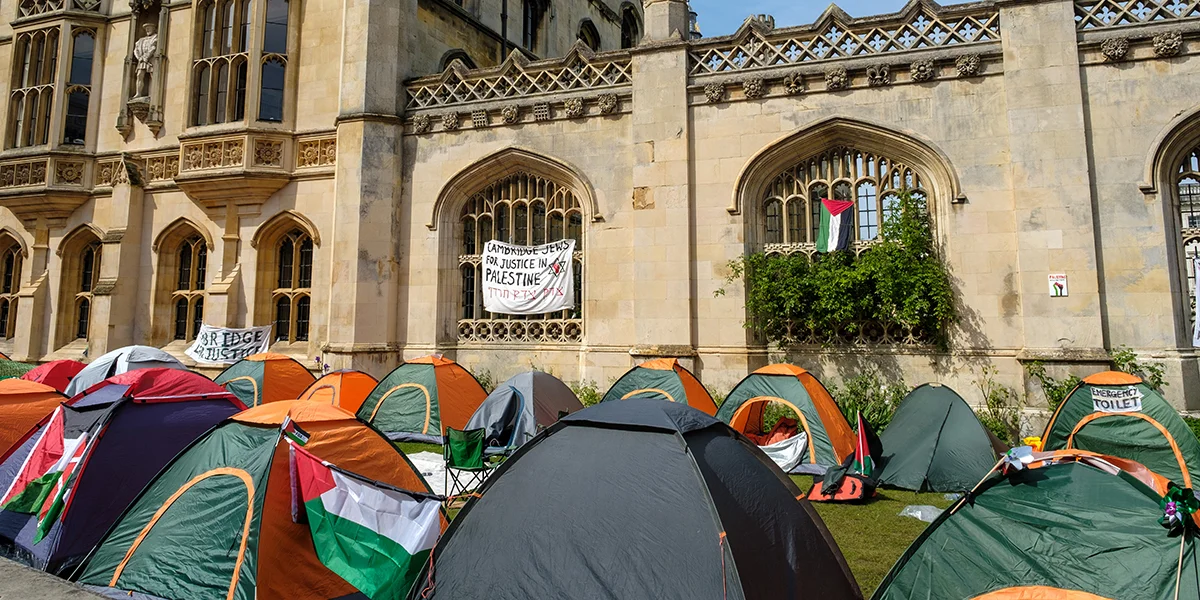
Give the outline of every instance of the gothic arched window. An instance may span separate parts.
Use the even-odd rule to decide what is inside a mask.
[[[581,24],[577,36],[577,38],[592,50],[598,52],[601,48],[601,41],[599,33],[593,23],[589,20],[584,20]]]
[[[1196,300],[1195,294],[1196,282],[1196,264],[1200,257],[1200,144],[1189,151],[1180,162],[1175,176],[1175,180],[1181,223],[1180,229],[1185,258],[1185,271],[1187,275],[1187,292],[1190,300],[1189,319],[1193,318]]]
[[[522,0],[522,44],[524,48],[536,52],[541,38],[541,31],[544,17],[549,7],[549,0]]]
[[[891,158],[848,147],[835,147],[797,163],[777,175],[771,182],[761,200],[760,241],[768,246],[767,251],[780,251],[814,244],[820,229],[821,199],[834,199],[854,202],[854,241],[865,242],[875,240],[880,234],[882,226],[899,201],[899,193],[906,190],[923,197],[921,177],[914,169]]]
[[[272,293],[273,319],[275,329],[274,340],[284,342],[308,341],[309,337],[309,327],[314,244],[311,236],[295,228],[281,237],[275,248],[276,256],[275,287]]]
[[[641,35],[641,25],[636,10],[631,6],[627,5],[622,8],[621,15],[621,48],[624,49],[632,48],[639,43]]]
[[[284,119],[284,94],[288,61],[290,0],[207,0],[199,14],[196,39],[199,45],[194,54],[197,58],[193,61],[192,124],[198,126],[247,120],[247,90],[254,85],[260,91],[259,104],[254,114],[259,121],[278,122]],[[260,53],[251,53],[261,35]]]
[[[100,270],[101,248],[99,242],[93,242],[84,248],[79,259],[79,267],[76,277],[76,291],[74,295],[74,311],[75,339],[88,339],[94,290],[99,278]]]
[[[0,286],[0,338],[9,339],[14,338],[16,322],[18,297],[22,265],[22,249],[19,243],[6,234],[0,241]]]
[[[54,98],[59,48],[58,28],[21,33],[17,35],[13,45],[13,61],[7,146],[13,148],[48,144],[51,125],[51,110]]]
[[[203,321],[203,309],[207,272],[207,244],[200,236],[191,236],[180,243],[174,257],[175,263],[175,285],[171,295],[173,306],[173,317],[172,333],[175,340],[190,341],[195,338]]]
[[[518,172],[495,181],[468,198],[461,211],[458,235],[462,245],[457,249],[461,289],[458,328],[460,341],[489,341],[579,343],[582,339],[583,273],[583,212],[578,196],[568,186],[524,172]],[[517,316],[487,313],[483,308],[482,255],[485,244],[492,239],[519,245],[538,245],[572,238],[576,241],[573,262],[575,284],[575,303],[570,309],[548,314],[532,316]]]

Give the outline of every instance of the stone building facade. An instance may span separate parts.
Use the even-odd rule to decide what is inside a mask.
[[[549,0],[427,0],[166,2],[135,0],[132,9],[110,0],[3,0],[0,63],[11,69],[0,159],[0,349],[19,360],[47,360],[142,343],[181,353],[201,322],[221,326],[276,325],[274,350],[382,375],[401,358],[438,352],[499,378],[533,366],[602,386],[645,357],[678,356],[712,387],[726,390],[753,368],[785,357],[834,381],[870,367],[913,384],[939,379],[969,394],[984,367],[995,366],[1000,384],[1024,387],[1023,364],[1040,359],[1059,371],[1093,371],[1120,345],[1167,366],[1170,397],[1182,408],[1200,407],[1200,370],[1192,343],[1192,260],[1200,246],[1200,7],[1195,0],[997,0],[950,6],[915,0],[896,14],[853,19],[833,6],[814,24],[780,28],[767,16],[751,18],[731,37],[688,39],[693,17],[683,0]],[[743,291],[726,285],[729,261],[750,252],[811,253],[814,198],[854,199],[856,248],[868,247],[897,191],[908,188],[925,195],[962,310],[949,353],[888,336],[830,345],[764,346],[746,331]],[[513,319],[483,312],[477,267],[484,240],[530,243],[576,237],[579,300],[575,308],[536,319]],[[1050,274],[1066,274],[1070,296],[1050,297]]]

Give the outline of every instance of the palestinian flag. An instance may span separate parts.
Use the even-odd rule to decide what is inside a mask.
[[[426,497],[357,476],[326,463],[292,443],[298,482],[317,555],[325,566],[373,600],[404,599],[419,574],[441,533],[440,503],[436,498]]]
[[[861,416],[861,411],[857,415],[858,419],[857,436],[855,452],[854,468],[862,475],[866,477],[871,477],[874,467],[874,461],[872,457],[871,446],[867,435],[868,428]]]
[[[820,226],[816,244],[816,251],[825,253],[848,249],[853,235],[853,202],[827,199],[821,199],[822,204],[820,212]]]
[[[38,526],[34,541],[39,542],[47,533],[61,512],[70,489],[71,477],[85,453],[87,437],[86,433],[70,440],[65,437],[64,410],[60,407],[55,410],[13,482],[0,500],[0,507],[7,511],[34,515],[38,515]]]
[[[311,436],[304,430],[288,415],[285,418],[281,426],[282,433],[291,441],[296,444],[302,446],[306,445]]]

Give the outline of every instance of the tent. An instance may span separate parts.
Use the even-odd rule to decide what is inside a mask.
[[[994,475],[974,494],[940,515],[897,561],[872,598],[876,600],[965,600],[1092,600],[1117,599],[1168,600],[1200,597],[1196,535],[1174,535],[1158,521],[1165,514],[1159,503],[1166,490],[1167,481],[1134,462],[1077,451],[1034,453],[1035,462],[1025,469]]]
[[[822,473],[829,467],[840,465],[846,457],[854,453],[855,439],[854,432],[827,390],[812,374],[801,368],[788,364],[775,364],[758,369],[738,383],[725,399],[715,417],[741,432],[747,434],[767,434],[763,427],[763,418],[767,408],[773,403],[787,407],[796,417],[801,431],[806,434],[808,442],[801,464],[793,472]]]
[[[315,379],[311,372],[295,359],[285,355],[274,353],[261,353],[250,356],[231,365],[218,375],[215,381],[237,396],[249,407],[257,406],[264,403],[296,399]]]
[[[567,416],[522,447],[491,476],[442,537],[423,576],[410,593],[411,599],[518,598],[620,598],[693,599],[806,598],[838,599],[862,597],[832,536],[792,481],[750,443],[717,420],[685,405],[657,400],[633,399],[601,404]]]
[[[453,361],[439,356],[430,356],[406,361],[383,378],[370,394],[357,413],[360,418],[387,433],[389,438],[397,441],[442,443],[442,428],[446,426],[461,430],[465,429],[470,418],[488,395],[471,373]]]
[[[718,409],[711,396],[700,381],[674,358],[650,360],[639,365],[624,374],[608,391],[603,398],[602,402],[652,396],[674,402],[682,402],[709,415],[715,415]]]
[[[36,365],[8,360],[0,360],[0,380],[15,378],[19,378],[35,368]]]
[[[569,387],[554,376],[540,371],[531,371],[516,375],[503,383],[491,392],[471,417],[465,428],[469,430],[480,428],[486,429],[487,444],[492,447],[513,448],[518,447],[534,437],[540,430],[553,424],[562,416],[582,410],[583,406]]]
[[[72,397],[110,377],[133,370],[151,368],[163,368],[183,370],[187,369],[181,362],[171,355],[156,348],[135,345],[121,348],[105,354],[97,358],[76,374],[64,392],[68,397]]]
[[[1043,448],[1047,450],[1066,449],[1081,449],[1138,461],[1155,472],[1185,487],[1193,487],[1193,479],[1200,474],[1200,442],[1174,408],[1157,392],[1148,386],[1137,376],[1119,372],[1105,372],[1087,377],[1062,402],[1049,422],[1043,435]]]
[[[327,374],[309,385],[297,398],[303,400],[320,402],[340,407],[352,413],[356,412],[379,382],[371,375],[355,370],[339,370]]]
[[[219,422],[244,408],[235,397],[203,376],[189,372],[159,368],[132,371],[101,382],[63,405],[64,437],[71,439],[87,433],[87,447],[73,477],[72,491],[63,513],[44,539],[35,544],[36,516],[0,510],[0,554],[57,574],[69,574],[140,491],[176,454]],[[8,490],[40,436],[32,434],[0,464],[0,489]],[[39,426],[40,430],[52,417],[46,417]]]
[[[65,392],[70,382],[87,365],[77,361],[64,359],[49,362],[41,365],[23,374],[20,378],[26,380],[46,384],[61,392]]]
[[[924,384],[909,393],[896,411],[891,422],[880,437],[883,447],[882,465],[876,476],[880,485],[918,491],[952,492],[970,489],[993,467],[999,453],[1006,450],[982,425],[968,404],[951,388],[938,384]]]
[[[352,472],[408,490],[429,492],[428,486],[404,455],[379,433],[338,407],[306,401],[279,401],[254,407],[225,421],[181,454],[152,481],[103,539],[83,569],[78,582],[113,598],[128,598],[132,593],[170,599],[216,598],[272,600],[321,600],[351,596],[357,591],[323,565],[317,557],[308,524],[294,522],[288,446],[281,436],[281,426],[287,417],[310,436],[304,448],[325,461]]]
[[[52,413],[55,408],[67,398],[53,388],[40,383],[18,379],[0,380],[0,462],[6,456],[11,448],[22,443],[36,425]]]

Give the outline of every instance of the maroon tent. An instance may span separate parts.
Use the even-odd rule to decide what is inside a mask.
[[[65,391],[73,377],[85,368],[85,364],[77,361],[64,359],[49,362],[41,365],[25,373],[19,378],[45,384],[61,392]]]

